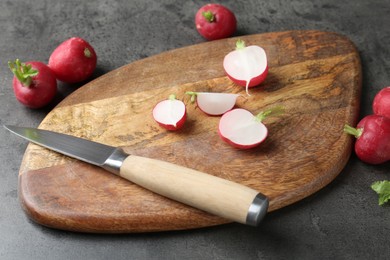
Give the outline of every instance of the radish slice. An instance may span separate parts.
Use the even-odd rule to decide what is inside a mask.
[[[257,121],[255,116],[250,112],[244,109],[239,108],[230,111],[224,114],[221,118],[219,124],[219,134],[223,140],[234,147],[241,149],[247,149],[252,148],[258,145],[265,140],[268,134],[268,131],[265,125],[258,121]]]
[[[249,96],[248,88],[253,87],[258,85],[264,81],[268,73],[268,69],[267,56],[263,48],[255,45],[245,47],[245,42],[239,39],[236,44],[236,50],[233,51],[227,54],[224,59],[223,64],[224,69],[229,78],[238,85],[246,87],[246,92]]]
[[[154,107],[153,112],[153,117],[156,122],[162,127],[168,130],[174,131],[180,129],[184,125],[186,118],[186,109],[185,105],[182,101],[175,99],[175,95],[171,95],[168,100],[164,100],[160,102]]]
[[[224,114],[221,118],[219,124],[219,134],[222,139],[223,140],[234,147],[241,149],[247,149],[255,147],[262,143],[266,139],[268,135],[268,129],[262,122],[265,118],[269,116],[278,114],[282,112],[282,108],[279,107],[274,109],[262,112],[255,116],[250,112],[244,109],[238,108],[239,109],[234,109]]]
[[[238,94],[224,93],[197,92],[186,92],[186,94],[191,95],[191,102],[194,102],[195,98],[198,106],[204,113],[214,116],[221,115],[232,109],[235,105]]]

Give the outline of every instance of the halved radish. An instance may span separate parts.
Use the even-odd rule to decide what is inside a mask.
[[[194,102],[196,98],[197,106],[204,112],[209,115],[213,115],[214,116],[223,114],[230,110],[235,106],[236,100],[239,95],[238,94],[224,93],[201,92],[187,92],[185,93],[191,96],[191,102]]]
[[[283,110],[279,107],[277,108],[268,110],[261,112],[255,116],[247,110],[240,108],[234,109],[224,114],[220,119],[218,131],[221,138],[226,142],[234,147],[241,149],[247,149],[255,147],[262,143],[266,139],[268,135],[268,129],[262,122],[265,118],[271,115],[280,114]]]
[[[226,73],[231,80],[240,86],[245,86],[247,94],[249,95],[248,88],[256,86],[262,83],[265,79],[268,73],[268,69],[267,56],[263,48],[259,46],[254,45],[250,46],[245,46],[245,42],[239,39],[236,44],[236,50],[229,53],[224,57],[223,66]]]
[[[168,130],[174,131],[180,129],[184,125],[186,118],[186,109],[185,104],[181,101],[176,99],[175,95],[169,95],[169,99],[161,101],[154,107],[153,112],[153,117],[156,122],[162,127]]]

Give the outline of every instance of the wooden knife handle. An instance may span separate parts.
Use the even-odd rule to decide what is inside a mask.
[[[263,195],[257,191],[243,185],[191,169],[163,161],[133,155],[129,155],[123,162],[119,174],[121,177],[125,178],[134,183],[158,194],[230,220],[241,223],[250,225],[257,226],[265,215],[268,208],[268,199]]]

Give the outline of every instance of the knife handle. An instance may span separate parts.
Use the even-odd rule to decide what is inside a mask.
[[[129,155],[123,162],[120,168],[119,175],[136,184],[161,195],[224,218],[237,222],[254,226],[257,226],[265,215],[268,209],[268,198],[257,191],[243,185],[181,166],[167,162],[154,159],[131,155]]]

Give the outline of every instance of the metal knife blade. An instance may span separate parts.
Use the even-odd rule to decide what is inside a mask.
[[[166,197],[208,212],[240,223],[257,226],[266,214],[268,207],[268,198],[257,191],[243,185],[178,165],[158,160],[127,154],[121,149],[73,136],[40,129],[12,126],[8,125],[4,127],[13,133],[34,143],[63,154],[103,168],[147,189]]]
[[[4,127],[15,134],[24,138],[34,143],[52,150],[85,162],[99,166],[102,166],[108,157],[117,149],[114,147],[95,142],[72,136],[45,130],[7,125]]]

